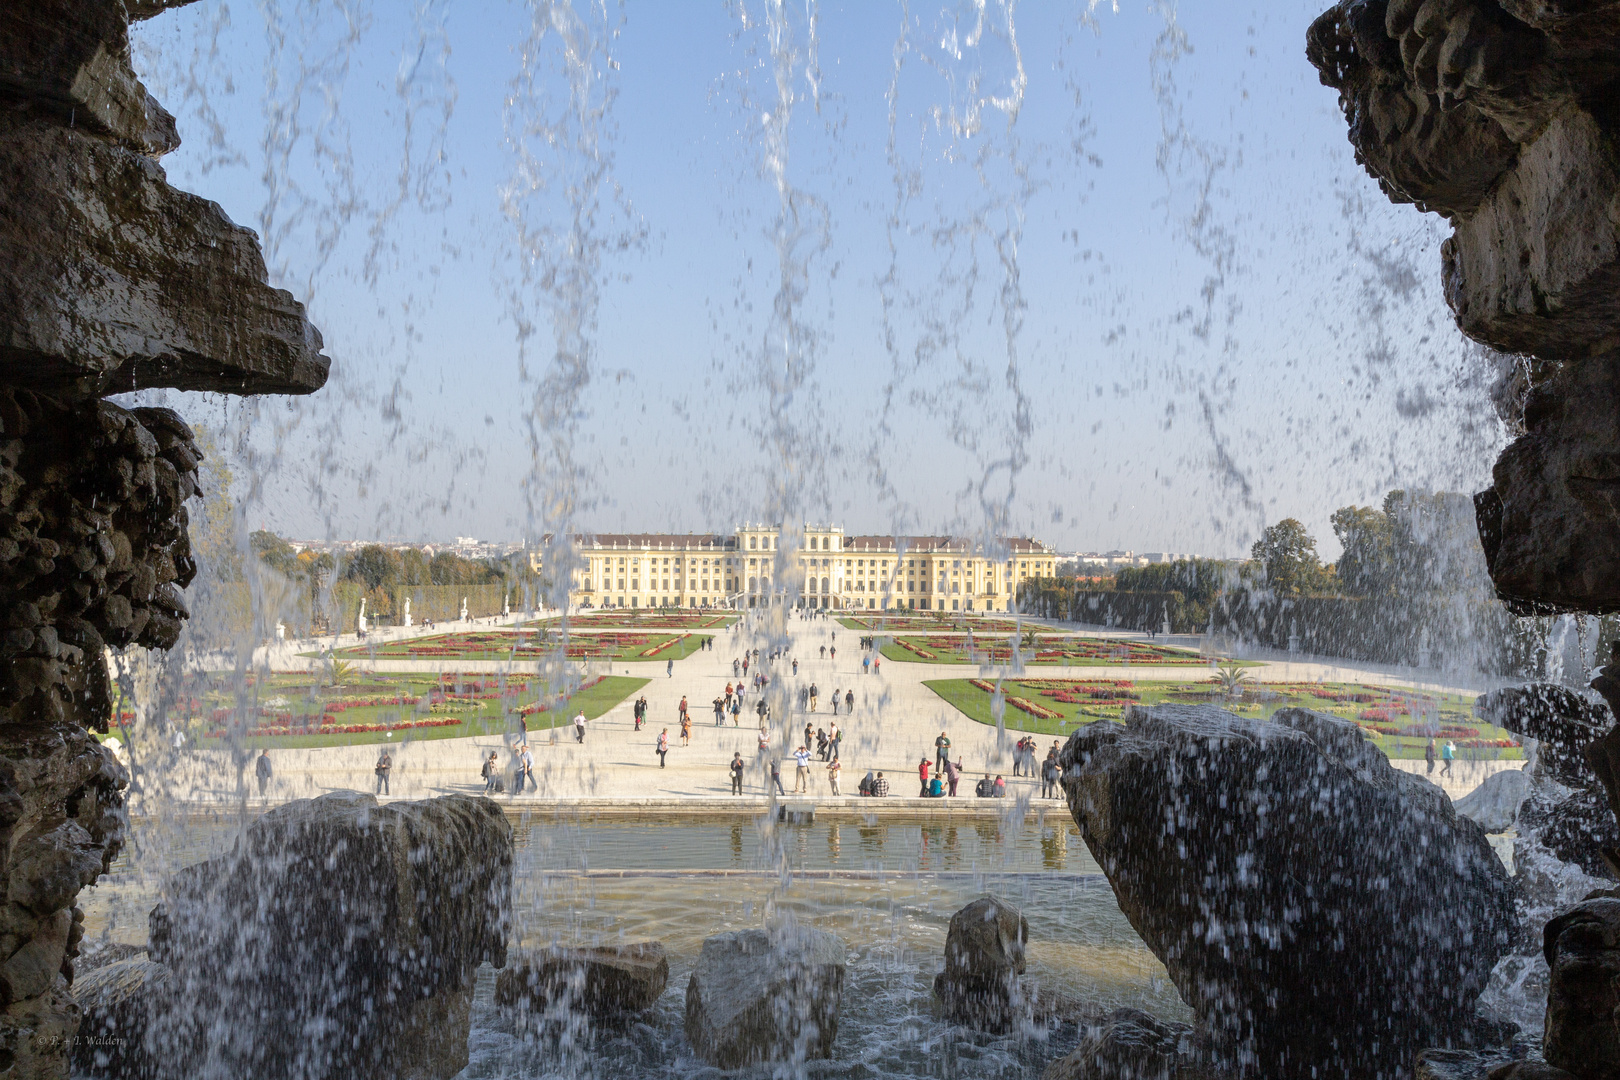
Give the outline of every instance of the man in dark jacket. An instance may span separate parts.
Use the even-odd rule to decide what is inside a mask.
[[[741,796],[742,792],[742,785],[744,770],[744,762],[741,756],[740,752],[736,752],[729,768],[732,786],[732,794]]]
[[[256,763],[255,770],[258,783],[259,793],[261,797],[265,795],[268,782],[272,775],[272,769],[267,749],[262,749],[261,754]]]

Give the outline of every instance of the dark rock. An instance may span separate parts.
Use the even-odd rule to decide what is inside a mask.
[[[1613,726],[1613,718],[1608,708],[1564,687],[1548,683],[1534,683],[1525,686],[1504,688],[1489,692],[1477,699],[1473,710],[1482,720],[1537,742],[1536,765],[1549,778],[1567,787],[1586,787],[1596,779],[1584,757],[1584,746]]]
[[[954,913],[949,925],[945,949],[945,970],[935,978],[934,991],[950,1021],[986,1031],[1005,1031],[1029,1015],[1029,1007],[1020,988],[1019,976],[1024,972],[1028,924],[1019,909],[1000,897],[984,896]]]
[[[148,93],[131,68],[127,18],[122,0],[33,0],[25,4],[9,4],[0,9],[0,95],[44,112],[60,124],[78,126],[113,139],[135,151],[156,155],[175,149],[179,143],[174,120]]]
[[[119,1080],[159,1080],[166,1074],[161,1059],[152,1055],[146,1046],[152,1018],[172,1008],[174,985],[169,970],[139,954],[98,966],[82,975],[74,982],[73,995],[82,1013],[78,1039],[73,1044],[71,1059],[75,1072],[89,1077],[107,1077]]]
[[[0,126],[0,168],[8,178],[7,197],[0,205],[0,383],[79,398],[160,386],[234,393],[308,393],[325,385],[330,361],[321,354],[321,338],[291,295],[270,285],[254,233],[231,222],[216,203],[170,188],[159,165],[137,152],[49,122],[16,120]]]
[[[1209,1063],[1209,1040],[1189,1025],[1163,1021],[1137,1010],[1126,1008],[1117,1010],[1086,1031],[1075,1051],[1047,1066],[1040,1080],[1213,1080],[1228,1075]]]
[[[725,933],[706,939],[686,992],[685,1033],[695,1052],[708,1063],[724,1070],[755,1063],[830,1058],[836,1034],[846,966],[846,948],[836,936],[804,927],[792,927],[773,932],[755,929]]]
[[[1534,791],[1519,808],[1517,827],[1521,835],[1533,835],[1543,848],[1562,862],[1578,865],[1586,874],[1599,878],[1614,878],[1605,850],[1620,848],[1620,826],[1602,794],[1594,789],[1579,789],[1564,796],[1542,790]]]
[[[1551,973],[1542,1050],[1546,1061],[1583,1079],[1620,1076],[1620,899],[1602,897],[1589,899],[1547,923],[1544,932],[1544,954]]]
[[[1490,1071],[1513,1060],[1507,1051],[1482,1052],[1456,1049],[1426,1049],[1418,1054],[1413,1071],[1413,1080],[1484,1080]]]
[[[1485,1080],[1576,1080],[1570,1073],[1544,1062],[1516,1061],[1497,1066],[1485,1074]]]
[[[1601,613],[1620,609],[1620,477],[1620,411],[1610,407],[1620,393],[1620,352],[1563,367],[1556,376],[1530,391],[1524,418],[1526,432],[1503,451],[1493,470],[1493,487],[1475,499],[1488,568],[1499,595],[1518,614],[1582,611]]]
[[[210,1071],[267,1077],[450,1077],[467,1065],[468,1016],[475,970],[481,962],[504,965],[512,876],[512,830],[498,807],[488,799],[459,796],[379,806],[373,796],[343,792],[277,807],[249,825],[230,853],[178,873],[151,916],[150,957],[172,971],[176,999],[187,1004],[154,1019],[151,1043],[179,1074]],[[205,1045],[190,1041],[201,1028],[210,1031]]]
[[[594,1017],[616,1017],[643,1011],[653,1006],[667,986],[669,966],[662,942],[652,941],[613,946],[551,949],[510,958],[496,981],[495,1004],[501,1008],[542,1014],[555,1007],[569,1011],[580,1011]]]
[[[1134,709],[1126,725],[1089,725],[1071,737],[1062,754],[1064,789],[1086,843],[1108,877],[1123,911],[1227,1057],[1267,1077],[1396,1075],[1422,1047],[1458,1042],[1472,1023],[1474,1003],[1510,939],[1515,919],[1512,885],[1480,827],[1455,814],[1446,795],[1426,780],[1395,770],[1354,724],[1301,709],[1281,710],[1271,722],[1240,718],[1209,706]]]

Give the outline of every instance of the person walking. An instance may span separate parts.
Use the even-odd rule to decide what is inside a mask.
[[[736,751],[729,767],[732,789],[732,794],[738,796],[742,795],[742,784],[745,765],[740,753]]]
[[[794,658],[792,662],[792,672],[795,677],[797,676],[799,664],[797,658]]]
[[[831,696],[831,700],[833,708],[833,715],[837,717],[840,704],[840,692],[838,688],[835,688]]]
[[[392,759],[387,749],[384,747],[374,769],[376,780],[376,794],[392,794],[389,790],[389,781],[392,765]]]
[[[863,675],[869,675],[871,671],[871,665],[872,661],[870,655],[863,657],[862,661]]]
[[[942,731],[935,741],[936,755],[936,770],[942,771],[949,756],[949,750],[951,746],[951,741],[946,732]]]
[[[660,768],[666,768],[666,757],[669,746],[668,732],[666,727],[661,732],[657,739],[656,752],[660,759]]]
[[[928,797],[928,788],[930,764],[929,760],[926,756],[921,759],[918,770],[921,786],[920,797]]]
[[[769,783],[767,787],[767,795],[771,794],[771,785],[774,785],[775,795],[786,796],[781,780],[779,760],[772,758],[769,763]]]
[[[268,783],[272,777],[272,767],[267,748],[261,750],[261,754],[255,763],[255,772],[260,796],[265,797]]]
[[[722,698],[717,697],[713,702],[713,710],[715,726],[723,726],[724,718],[725,704]]]
[[[829,648],[829,659],[835,662],[836,660],[836,647]]]
[[[820,658],[825,660],[827,656],[827,647],[824,645],[819,647]]]
[[[1455,756],[1456,749],[1454,743],[1448,739],[1442,748],[1442,763],[1441,776],[1450,776],[1452,773],[1452,767]]]
[[[852,715],[853,709],[853,701],[854,697],[852,689],[846,690],[844,699],[846,716]]]
[[[1435,741],[1431,738],[1428,742],[1425,751],[1425,759],[1427,767],[1427,774],[1432,776],[1435,770],[1436,760]]]
[[[835,758],[828,763],[828,780],[830,787],[830,791],[833,796],[841,796],[841,791],[839,785],[839,781],[841,766],[837,759]]]
[[[521,767],[519,791],[523,791],[523,781],[527,781],[529,791],[537,790],[538,786],[533,774],[533,758],[531,748],[525,743],[521,748],[520,759]]]
[[[582,710],[574,715],[573,722],[577,743],[582,745],[584,738],[586,723],[586,718]]]
[[[734,679],[740,678],[740,661],[734,657],[733,664]]]
[[[741,698],[738,696],[732,700],[731,713],[734,728],[739,726],[739,718],[741,707]]]
[[[873,675],[880,675],[881,661],[881,657],[876,655],[873,659]]]
[[[481,775],[485,782],[485,794],[490,794],[496,790],[500,772],[497,757],[497,751],[490,751],[488,757],[484,760],[481,771]]]
[[[944,764],[944,768],[949,796],[955,797],[957,793],[957,786],[961,770],[961,761],[952,762],[947,758]]]
[[[1058,798],[1060,771],[1057,746],[1053,746],[1049,751],[1042,764],[1042,798]]]
[[[634,729],[638,733],[645,721],[648,704],[647,699],[643,696],[639,696],[633,707]]]
[[[795,793],[804,792],[808,793],[808,782],[810,770],[810,753],[805,745],[801,745],[796,751],[794,755],[796,763],[796,780]]]
[[[666,673],[667,677],[672,678],[673,674],[673,658],[671,658],[667,661],[666,668]]]
[[[812,712],[816,711],[817,707],[817,702],[819,690],[816,684],[813,681],[809,690],[809,707]]]
[[[686,696],[683,693],[678,706],[678,719],[684,723],[688,717],[688,712],[689,708]]]
[[[683,714],[680,720],[680,732],[681,744],[684,746],[690,746],[691,726],[691,721],[689,716]]]

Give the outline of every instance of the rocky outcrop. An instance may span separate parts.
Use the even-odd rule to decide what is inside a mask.
[[[151,915],[150,958],[169,972],[169,1006],[148,1017],[145,1051],[174,1076],[449,1078],[468,1064],[467,1035],[475,969],[485,961],[501,967],[509,928],[513,854],[511,828],[498,807],[487,799],[459,796],[381,806],[370,795],[336,793],[275,808],[248,826],[230,853],[177,874]]]
[[[1422,1047],[1458,1042],[1472,1026],[1475,1001],[1514,929],[1513,892],[1504,870],[1478,825],[1456,815],[1444,793],[1426,780],[1395,770],[1352,723],[1304,710],[1281,710],[1271,722],[1241,718],[1212,707],[1167,706],[1133,710],[1126,725],[1092,724],[1072,736],[1062,752],[1063,783],[1074,818],[1130,922],[1159,959],[1226,1061],[1268,1077],[1396,1075]]]
[[[118,1080],[160,1080],[165,1074],[163,1061],[148,1050],[152,1016],[167,1014],[175,1008],[174,985],[169,969],[148,959],[144,953],[97,967],[78,977],[72,990],[82,1015],[78,1037],[73,1043],[71,1061],[76,1074]],[[194,1031],[187,1037],[188,1044],[202,1037]]]
[[[1088,1029],[1076,1049],[1067,1056],[1051,1063],[1041,1074],[1041,1080],[1224,1080],[1229,1074],[1211,1064],[1210,1040],[1189,1025],[1164,1021],[1135,1009],[1119,1009]]]
[[[13,1079],[63,1076],[80,1017],[68,991],[81,924],[72,907],[79,886],[93,882],[121,844],[121,770],[84,732],[106,729],[110,706],[105,647],[169,648],[188,613],[181,593],[196,572],[187,538],[186,500],[196,495],[199,453],[187,424],[167,409],[128,410],[97,400],[103,394],[157,386],[238,393],[308,392],[322,386],[329,366],[318,335],[290,294],[271,288],[253,233],[232,224],[215,204],[170,188],[156,159],[179,144],[174,119],[147,93],[130,64],[129,20],[150,17],[188,0],[32,0],[0,6],[0,170],[7,178],[0,206],[0,855],[8,891],[0,920],[0,1070]]]
[[[1518,816],[1520,806],[1530,796],[1533,786],[1525,770],[1509,768],[1491,775],[1473,791],[1455,803],[1456,813],[1474,821],[1487,833],[1501,833],[1513,828]]]
[[[616,1018],[650,1009],[666,989],[670,968],[662,942],[651,941],[611,946],[558,948],[511,957],[495,983],[495,1003],[500,1009],[527,1013],[576,1012],[596,1018]]]
[[[1028,922],[1017,907],[996,896],[984,896],[957,911],[949,922],[945,951],[945,969],[935,979],[933,989],[947,1019],[980,1030],[1004,1032],[1029,1016],[1030,1010],[1019,982],[1025,968],[1025,948],[1028,938]]]
[[[1507,1051],[1485,1052],[1462,1050],[1432,1049],[1419,1053],[1413,1072],[1413,1080],[1573,1080],[1569,1073],[1540,1061],[1516,1060]]]
[[[0,904],[0,1061],[13,1062],[14,1076],[65,1075],[65,1052],[77,1027],[78,1015],[68,994],[84,921],[75,904],[78,891],[104,873],[122,846],[125,820],[122,791],[128,780],[121,766],[82,726],[72,722],[32,720],[0,724],[0,887],[5,891]]]
[[[1337,89],[1357,157],[1392,199],[1448,216],[1455,230],[1442,249],[1444,291],[1462,332],[1494,349],[1536,357],[1534,386],[1503,401],[1524,411],[1503,418],[1525,433],[1504,451],[1493,473],[1493,486],[1475,499],[1481,537],[1499,594],[1517,613],[1617,610],[1620,598],[1613,584],[1620,554],[1612,539],[1620,522],[1616,377],[1620,356],[1620,116],[1614,105],[1620,72],[1620,5],[1611,0],[1341,0],[1311,25],[1306,50],[1325,83]]]
[[[747,930],[721,934],[706,939],[686,992],[685,1035],[696,1053],[708,1063],[724,1070],[755,1063],[803,1061],[830,1057],[836,1035],[846,968],[846,948],[835,935],[803,927],[788,927],[773,931]]]
[[[1586,745],[1613,727],[1613,717],[1607,707],[1567,688],[1549,683],[1533,683],[1523,686],[1502,688],[1486,693],[1476,700],[1474,711],[1484,721],[1536,742],[1535,767],[1542,776],[1567,787],[1589,786],[1595,778],[1585,757]]]
[[[1547,923],[1544,933],[1544,954],[1551,973],[1542,1051],[1548,1063],[1564,1069],[1582,1080],[1596,1080],[1620,1075],[1620,900],[1609,895],[1591,898]]]

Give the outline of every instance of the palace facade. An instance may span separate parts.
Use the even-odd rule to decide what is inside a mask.
[[[1038,541],[1026,538],[1001,538],[989,545],[949,536],[847,536],[841,527],[810,525],[790,532],[778,526],[742,525],[729,534],[596,534],[575,536],[576,563],[570,584],[569,603],[575,607],[684,608],[745,608],[784,604],[800,607],[877,610],[1013,611],[1020,582],[1056,574],[1056,553]],[[537,554],[530,557],[535,572],[541,570]]]

